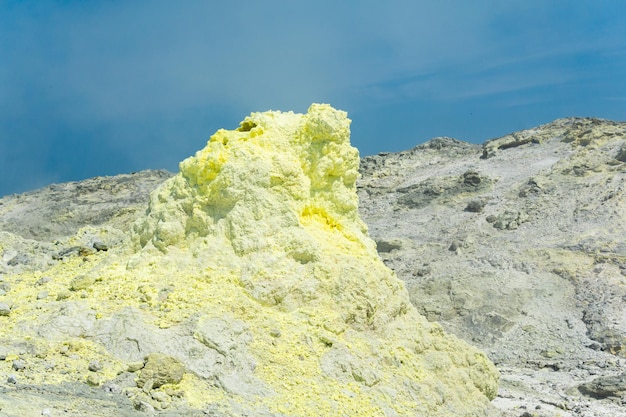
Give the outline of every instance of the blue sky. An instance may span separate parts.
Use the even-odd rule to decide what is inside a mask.
[[[289,1],[158,1],[20,1],[0,0],[0,195],[29,190],[52,183],[161,167],[176,172],[178,162],[200,149],[218,128],[234,129],[249,112],[273,109],[304,112],[312,102],[326,102],[347,111],[352,121],[352,142],[363,155],[408,149],[435,136],[449,136],[476,143],[563,117],[584,116],[626,120],[626,3],[622,0],[593,2],[585,0],[490,0]]]

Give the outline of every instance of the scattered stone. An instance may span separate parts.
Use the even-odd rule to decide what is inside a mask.
[[[427,264],[425,264],[420,267],[419,267],[414,271],[412,272],[412,276],[421,277],[428,275],[432,272],[432,268]]]
[[[525,131],[520,132],[516,132],[497,139],[491,140],[484,143],[483,148],[482,159],[488,159],[496,156],[497,151],[519,147],[530,143],[537,144],[541,143],[539,138],[534,135],[529,134]]]
[[[20,264],[25,264],[25,265],[30,263],[30,261],[29,257],[23,254],[19,254],[11,258],[7,263],[7,265],[12,266],[16,266]]]
[[[52,414],[51,410],[48,408],[44,408],[41,413],[41,415],[46,416],[51,416]]]
[[[26,364],[24,360],[18,359],[17,359],[13,361],[12,366],[13,370],[18,371],[20,371],[26,368]]]
[[[102,377],[99,376],[95,374],[90,374],[86,377],[85,381],[88,385],[93,387],[97,387],[101,385],[103,381]]]
[[[64,259],[64,258],[72,255],[76,255],[80,252],[81,248],[80,246],[72,246],[74,247],[67,248],[62,250],[57,253],[52,255],[52,259],[56,260],[60,260]]]
[[[135,404],[135,409],[141,412],[146,413],[153,413],[156,411],[154,406],[149,403],[150,402],[144,401],[137,401]]]
[[[70,291],[66,290],[60,290],[58,294],[56,299],[57,301],[61,301],[67,299],[71,297],[71,295]]]
[[[106,251],[109,249],[107,245],[101,241],[95,241],[92,246],[95,249],[98,251]]]
[[[464,211],[478,213],[482,211],[486,204],[486,200],[472,200],[470,201],[469,201]]]
[[[100,387],[106,392],[112,394],[121,394],[123,391],[121,386],[111,381],[109,381],[105,383]]]
[[[522,224],[529,220],[529,216],[523,211],[518,211],[506,210],[498,216],[493,223],[493,225],[496,229],[505,230],[515,230]]]
[[[281,334],[280,330],[276,329],[272,329],[269,334],[273,337],[278,338],[282,335]]]
[[[37,286],[41,286],[46,284],[50,282],[51,280],[52,279],[48,276],[45,276],[41,278],[34,284]]]
[[[52,255],[52,260],[62,260],[68,257],[73,256],[88,256],[96,253],[96,249],[91,247],[83,246],[72,246],[72,247],[62,250],[57,253]]]
[[[166,393],[162,391],[154,391],[151,393],[151,397],[155,400],[162,403],[170,402],[171,400],[170,396]]]
[[[458,240],[454,240],[450,245],[448,248],[449,251],[451,251],[455,252],[462,248],[464,243]]]
[[[626,373],[615,376],[601,376],[596,378],[592,381],[587,383],[581,384],[578,389],[583,394],[593,398],[599,399],[610,398],[608,397],[620,398],[626,395]]]
[[[530,178],[524,186],[522,186],[518,194],[519,197],[524,198],[531,196],[537,196],[543,193],[545,186],[539,178]]]
[[[396,189],[398,196],[397,203],[401,206],[412,209],[421,209],[433,203],[445,204],[447,200],[452,198],[461,194],[474,194],[487,191],[493,186],[494,181],[486,176],[482,176],[477,171],[469,170],[459,177],[452,176],[439,178],[433,177],[409,186]]]
[[[465,172],[462,177],[463,179],[463,184],[467,185],[471,187],[477,187],[482,183],[483,179],[477,171],[470,170],[470,171]]]
[[[546,358],[551,359],[560,356],[560,354],[557,350],[553,349],[554,350],[545,350],[541,352],[542,356]]]
[[[7,382],[10,384],[17,384],[18,382],[18,381],[17,377],[13,374],[9,374],[7,378]]]
[[[119,394],[123,392],[128,389],[137,387],[136,380],[136,374],[129,372],[123,372],[118,375],[112,380],[104,382],[101,387],[104,391],[115,394]]]
[[[42,291],[38,293],[36,298],[38,299],[36,300],[41,300],[47,298],[49,295],[48,291]]]
[[[622,145],[615,158],[617,161],[622,162],[626,162],[626,145]]]
[[[101,370],[102,370],[102,364],[97,360],[92,360],[91,362],[90,360],[88,367],[89,371],[93,372],[97,372]]]
[[[83,257],[88,256],[93,254],[97,251],[93,248],[91,247],[81,246],[78,251],[78,254]]]
[[[0,316],[8,316],[10,313],[11,315],[11,311],[13,308],[13,304],[12,306],[11,302],[6,302],[2,301],[4,302],[0,302]]]
[[[84,275],[80,275],[71,280],[70,285],[70,290],[75,291],[83,290],[87,289],[96,283],[97,279],[94,275],[86,274]]]
[[[11,312],[11,306],[6,302],[0,302],[0,316],[9,316]]]
[[[143,362],[132,362],[127,365],[127,371],[133,373],[131,372],[136,372],[144,368],[145,363]]]
[[[376,241],[377,249],[378,253],[386,253],[390,252],[394,250],[397,250],[402,248],[402,244],[403,242],[399,239],[392,239],[390,240],[380,240]]]
[[[137,381],[137,385],[141,387],[149,385],[153,388],[157,388],[165,384],[175,384],[180,382],[186,370],[184,365],[178,360],[170,356],[159,353],[152,353],[145,358],[145,365]]]

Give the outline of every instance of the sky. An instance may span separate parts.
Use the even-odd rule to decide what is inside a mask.
[[[349,113],[353,142],[362,156],[409,149],[434,137],[445,136],[476,143],[565,117],[596,117],[624,121],[626,117],[626,3],[622,0],[436,0],[342,0],[198,1],[194,0],[26,1],[0,0],[0,195],[23,192],[54,183],[161,168],[177,172],[179,162],[202,148],[218,128],[234,129],[251,112],[271,110],[305,112],[311,103],[328,103]]]

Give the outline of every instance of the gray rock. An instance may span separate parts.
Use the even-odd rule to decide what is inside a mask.
[[[392,239],[390,240],[380,240],[376,241],[377,249],[378,253],[385,253],[402,248],[402,241],[398,239]]]
[[[0,302],[0,316],[8,316],[11,312],[11,307],[8,303],[4,302]]]
[[[109,246],[104,243],[100,241],[95,241],[92,246],[95,249],[98,251],[106,251],[110,248],[107,247]]]
[[[439,204],[448,204],[461,196],[465,196],[478,193],[482,193],[488,190],[493,184],[493,180],[473,170],[469,170],[457,177],[453,176],[445,177],[432,177],[418,183],[397,189],[398,196],[397,201],[398,206],[411,209],[420,209],[434,203]]]
[[[522,224],[528,221],[529,219],[528,215],[523,211],[516,211],[506,210],[496,217],[493,225],[496,229],[505,230],[515,230]]]
[[[86,275],[81,275],[76,277],[71,280],[70,285],[70,290],[75,291],[83,290],[87,289],[96,283],[96,277],[88,274],[84,274]]]
[[[102,365],[99,361],[95,360],[89,362],[88,369],[92,372],[97,372],[101,370],[102,370]]]
[[[181,362],[174,358],[160,353],[154,353],[146,356],[145,364],[137,381],[137,385],[144,388],[148,385],[151,387],[147,389],[157,388],[165,384],[177,383],[181,381],[186,371],[185,367]]]
[[[37,286],[42,286],[50,282],[51,280],[52,279],[48,276],[45,276],[41,278],[34,284]]]
[[[21,264],[29,264],[30,260],[28,256],[24,254],[18,254],[13,257],[7,262],[7,265],[11,266],[15,266]]]
[[[601,399],[611,397],[620,398],[626,395],[626,373],[614,376],[601,376],[596,378],[590,382],[579,385],[578,389],[583,394],[594,398]]]
[[[20,371],[25,369],[26,368],[26,364],[24,360],[18,359],[16,360],[14,360],[12,364],[12,369],[16,371]]]
[[[154,413],[155,411],[155,407],[148,402],[139,400],[134,405],[135,409],[141,412],[146,413]]]
[[[10,353],[10,348],[7,346],[0,345],[0,361],[4,361]]]
[[[624,145],[622,145],[615,158],[617,161],[622,162],[626,162],[626,146]]]
[[[487,202],[483,200],[477,199],[475,200],[470,200],[467,204],[465,211],[477,213],[480,213],[483,209]]]

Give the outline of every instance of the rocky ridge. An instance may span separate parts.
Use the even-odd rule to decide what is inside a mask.
[[[440,321],[445,329],[484,349],[502,372],[498,396],[493,402],[504,416],[625,416],[624,340],[626,336],[624,306],[624,236],[620,225],[624,218],[624,163],[626,159],[626,124],[596,119],[568,118],[476,145],[449,138],[437,138],[404,152],[362,158],[358,184],[359,210],[384,262],[405,281],[413,304],[430,320]],[[94,246],[93,229],[84,229],[80,242],[60,240],[52,247],[46,238],[37,241],[23,238],[43,235],[45,231],[33,231],[27,220],[46,205],[46,189],[34,193],[42,196],[37,208],[12,223],[14,234],[3,234],[2,273],[36,269],[38,256],[27,257],[30,261],[22,263],[19,254],[48,252],[50,263],[58,252],[76,246]],[[72,387],[19,386],[0,381],[0,403],[18,407],[35,404],[40,410],[59,400],[81,396],[104,409],[129,410],[122,396],[103,396],[102,389],[77,391]],[[104,226],[105,240],[115,246],[116,229]],[[6,217],[7,202],[18,196],[0,198],[0,222]],[[89,203],[79,208],[97,217],[98,205]],[[70,236],[89,223],[69,222]],[[127,225],[139,216],[138,212],[125,212]],[[23,195],[19,204],[32,208],[28,195]],[[143,402],[138,406],[150,412],[151,403]],[[65,209],[62,205],[54,211],[61,214]],[[69,410],[80,410],[76,403]]]

